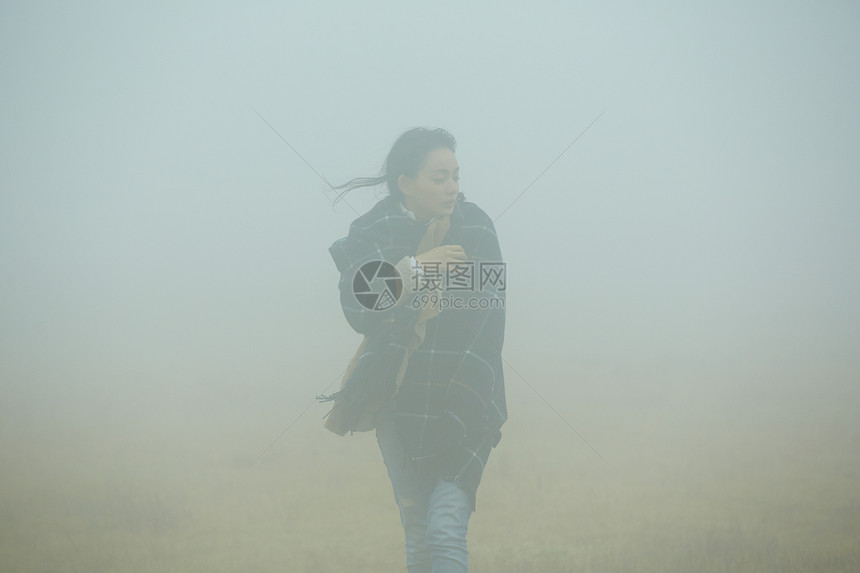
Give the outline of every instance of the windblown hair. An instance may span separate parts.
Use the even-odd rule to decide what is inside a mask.
[[[331,190],[342,190],[333,202],[335,203],[344,197],[348,192],[361,187],[372,187],[385,183],[391,195],[402,197],[402,192],[398,186],[398,180],[401,175],[415,178],[423,165],[428,153],[441,148],[447,148],[454,152],[456,151],[456,141],[453,135],[441,128],[430,128],[416,127],[405,132],[397,138],[387,156],[378,177],[359,177],[337,186],[330,185]]]

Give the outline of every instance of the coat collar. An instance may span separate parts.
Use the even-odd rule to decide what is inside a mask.
[[[413,212],[408,209],[400,198],[389,194],[383,201],[386,205],[386,210],[390,213],[395,213],[404,215],[412,222],[426,228],[429,224],[444,216],[435,216],[427,221],[418,221]],[[459,193],[452,213],[450,217],[452,225],[461,220],[463,216],[461,209],[461,203],[465,198],[463,194]]]

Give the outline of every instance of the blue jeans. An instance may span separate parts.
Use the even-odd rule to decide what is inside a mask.
[[[464,573],[468,571],[468,553],[466,545],[467,524],[472,512],[466,492],[457,484],[420,471],[412,461],[407,459],[398,438],[390,412],[383,410],[376,418],[376,436],[393,488],[405,534],[407,569],[409,573]]]

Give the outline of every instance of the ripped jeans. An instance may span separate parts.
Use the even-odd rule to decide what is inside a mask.
[[[398,439],[391,411],[383,410],[376,418],[376,436],[393,488],[405,534],[406,561],[408,573],[464,573],[468,571],[468,553],[466,545],[466,537],[468,522],[472,512],[467,494],[460,486],[453,482],[422,473],[407,459]]]

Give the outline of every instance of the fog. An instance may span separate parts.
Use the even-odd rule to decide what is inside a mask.
[[[316,395],[334,388],[362,337],[350,329],[339,306],[336,269],[327,248],[386,192],[359,188],[334,207],[320,175],[336,183],[376,173],[396,136],[414,125],[445,127],[457,137],[462,193],[494,218],[508,276],[505,369],[510,417],[486,470],[469,532],[474,571],[673,570],[680,562],[702,572],[724,545],[690,543],[720,519],[697,505],[688,520],[650,515],[641,499],[712,500],[742,560],[712,570],[787,570],[784,554],[800,570],[855,571],[860,555],[848,540],[859,535],[860,358],[860,9],[855,3],[520,3],[257,3],[240,6],[205,3],[10,3],[0,6],[0,552],[0,568],[11,571],[234,571],[254,563],[250,570],[342,571],[402,566],[402,538],[393,497],[372,434],[338,437],[324,430]],[[336,502],[342,483],[313,478],[323,466],[330,475],[357,475],[373,501]],[[771,552],[752,558],[747,544],[765,531],[791,531]],[[637,557],[636,535],[669,552],[682,545],[691,557]],[[559,503],[574,510],[538,540],[529,537]],[[685,523],[691,538],[673,545],[653,533],[667,523]],[[355,521],[326,515],[371,515],[380,539],[358,535]],[[296,539],[297,529],[316,539],[347,539],[354,552]],[[594,530],[578,530],[586,497]],[[140,517],[154,503],[160,517]]]

